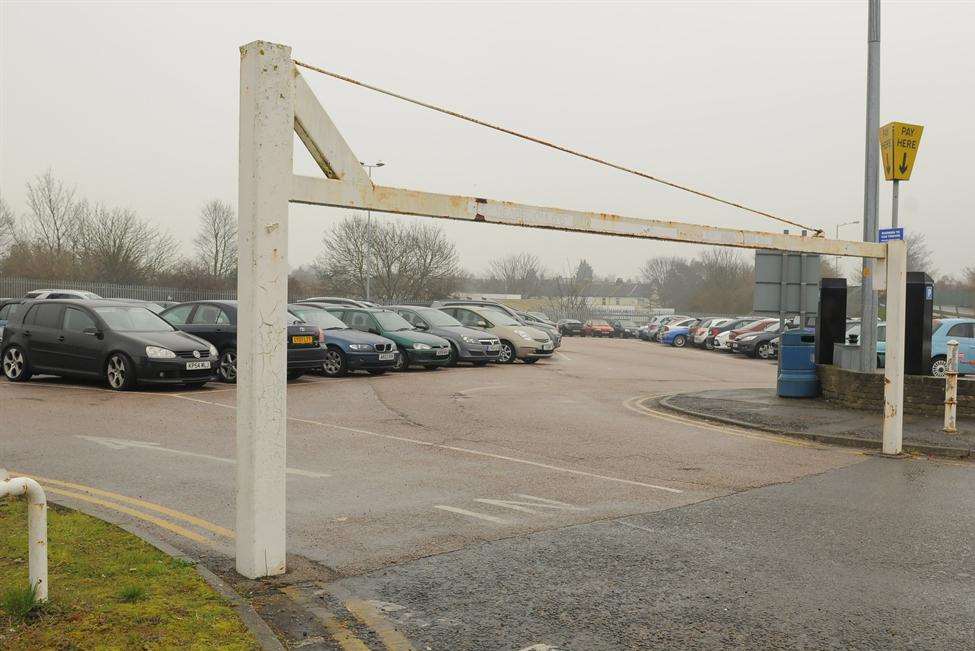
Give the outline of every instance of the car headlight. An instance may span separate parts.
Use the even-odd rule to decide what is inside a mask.
[[[740,342],[750,341],[756,339],[757,335],[746,335],[748,336],[741,337],[737,340]]]
[[[528,333],[523,330],[515,330],[516,335],[517,334],[524,339],[530,341],[532,340],[532,338]]]
[[[413,345],[413,349],[418,350],[430,350],[431,346],[427,344],[421,343],[414,343]]]
[[[354,343],[349,345],[349,349],[355,351],[365,351],[372,350],[374,346],[367,344],[360,344]]]
[[[153,346],[146,346],[145,350],[146,352],[146,356],[150,358],[161,359],[168,359],[175,358],[176,354],[172,351],[163,347]]]
[[[462,339],[463,341],[468,344],[479,344],[480,342],[476,338],[464,335],[463,334]]]
[[[216,357],[218,353],[217,349],[214,345],[210,344],[209,347],[209,353],[211,357]]]

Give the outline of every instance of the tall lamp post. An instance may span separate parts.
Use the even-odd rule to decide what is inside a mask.
[[[835,239],[839,240],[839,233],[841,227],[851,225],[860,224],[860,220],[855,220],[837,224],[836,223],[835,230]],[[840,268],[840,256],[834,256],[834,264],[838,271],[842,271]]]
[[[366,239],[365,246],[365,300],[371,300],[371,242],[372,238],[371,223],[371,211],[367,211]],[[380,161],[370,164],[359,161],[367,170],[368,176],[371,182],[373,169],[384,166],[384,162]]]

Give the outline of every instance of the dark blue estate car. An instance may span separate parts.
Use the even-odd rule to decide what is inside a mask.
[[[323,329],[325,333],[325,341],[327,349],[322,371],[327,377],[341,377],[355,370],[365,370],[374,375],[379,375],[396,367],[400,354],[394,342],[384,337],[351,328],[340,319],[327,311],[324,304],[309,303],[289,304],[289,311],[305,322]]]

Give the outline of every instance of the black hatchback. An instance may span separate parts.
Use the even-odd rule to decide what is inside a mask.
[[[181,330],[206,340],[216,347],[219,356],[218,375],[223,382],[235,383],[237,378],[237,339],[238,305],[236,300],[209,300],[182,303],[172,306],[161,312],[160,316]],[[297,316],[288,312],[287,357],[287,376],[289,380],[296,379],[308,371],[321,369],[325,360],[324,333],[319,327],[302,322]]]
[[[1,360],[5,378],[15,382],[27,381],[35,374],[103,378],[114,391],[132,389],[138,384],[182,384],[198,387],[215,378],[217,350],[205,341],[179,331],[146,308],[128,303],[107,301],[63,300],[26,301],[4,326]]]

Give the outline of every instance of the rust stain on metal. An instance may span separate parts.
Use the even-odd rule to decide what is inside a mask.
[[[478,197],[479,198],[475,198],[475,202],[478,203],[484,204],[488,203],[488,200],[487,199]]]
[[[482,222],[486,221],[485,216],[479,213],[475,215],[474,220],[476,222]]]

